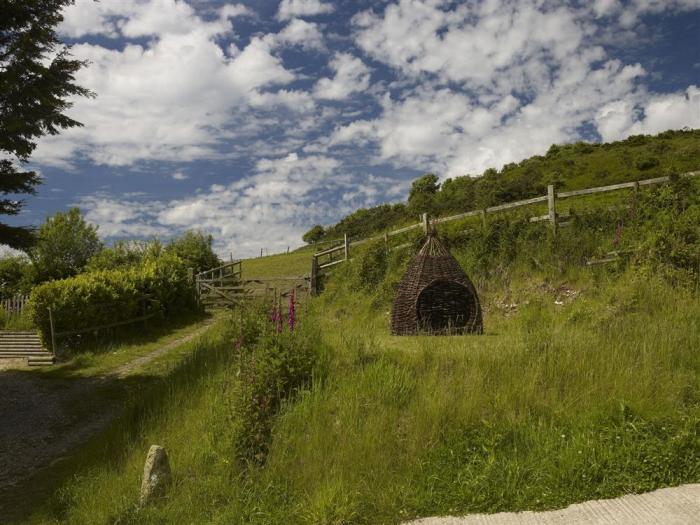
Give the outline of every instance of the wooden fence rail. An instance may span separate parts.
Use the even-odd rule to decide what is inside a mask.
[[[559,225],[565,227],[566,223],[559,224],[558,219],[564,217],[557,214],[556,207],[557,200],[567,198],[614,191],[625,189],[637,189],[642,186],[664,183],[669,181],[671,177],[659,177],[643,180],[598,187],[560,192],[555,192],[555,185],[549,185],[547,195],[497,205],[478,210],[474,210],[446,217],[430,218],[424,212],[419,223],[413,224],[375,236],[348,242],[347,234],[342,245],[314,254],[312,258],[311,283],[311,294],[316,293],[318,278],[322,270],[349,260],[349,247],[360,245],[367,242],[383,238],[388,247],[388,238],[421,228],[426,235],[430,226],[480,215],[485,224],[486,214],[547,202],[549,212],[545,215],[530,217],[530,222],[548,221],[555,234]],[[693,171],[680,175],[684,177],[694,177],[700,175],[700,171]],[[333,259],[332,254],[337,253],[344,250],[344,258]],[[331,260],[321,263],[319,258],[329,255]],[[409,246],[412,243],[406,243],[391,249],[397,249]]]

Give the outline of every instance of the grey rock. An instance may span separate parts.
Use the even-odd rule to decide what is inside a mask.
[[[167,452],[162,446],[156,445],[152,445],[149,450],[144,467],[143,477],[140,494],[140,505],[145,506],[157,499],[164,497],[171,482],[172,478]]]

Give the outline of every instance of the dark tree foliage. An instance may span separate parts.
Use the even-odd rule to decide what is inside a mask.
[[[0,259],[0,298],[5,299],[21,294],[27,294],[31,290],[33,277],[31,263],[24,257],[11,256]]]
[[[65,212],[57,212],[53,217],[48,217],[38,230],[35,243],[29,251],[29,255],[33,263],[34,279],[37,283],[55,279],[62,279],[76,275],[84,270],[90,260],[102,250],[102,243],[97,234],[97,227],[86,222],[82,216],[78,208],[72,208]]]
[[[437,176],[431,173],[428,173],[417,179],[412,184],[408,198],[408,208],[410,213],[416,214],[429,213],[433,214],[436,210],[436,196],[440,188],[439,180]]]
[[[23,205],[22,201],[10,197],[15,194],[34,194],[36,185],[41,181],[37,173],[24,168],[36,146],[36,140],[45,135],[55,135],[62,129],[80,126],[78,122],[64,114],[71,106],[70,98],[74,96],[93,96],[90,91],[74,84],[75,73],[86,63],[71,58],[67,47],[59,42],[54,28],[62,21],[62,9],[74,0],[0,0],[0,158],[0,194],[0,214],[17,215]],[[0,223],[0,242],[18,248],[27,248],[33,240],[32,232],[27,228],[13,227]]]
[[[312,244],[317,242],[324,236],[325,232],[323,226],[319,225],[315,225],[308,231],[302,236],[302,240],[308,244]]]
[[[408,213],[404,204],[400,203],[398,204],[383,204],[369,209],[361,208],[344,218],[334,226],[326,228],[325,238],[330,239],[340,238],[346,233],[350,239],[358,239],[366,237],[378,231],[384,230],[395,224],[407,221],[411,217]]]
[[[209,234],[199,231],[193,231],[191,230],[186,232],[180,237],[171,241],[167,246],[165,251],[174,253],[182,260],[188,268],[192,268],[195,272],[199,272],[220,266],[222,262],[213,250],[213,237]]]

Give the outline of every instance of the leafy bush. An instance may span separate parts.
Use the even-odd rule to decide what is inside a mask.
[[[325,233],[323,226],[319,225],[315,225],[301,237],[303,241],[308,244],[312,244],[317,242],[322,239]]]
[[[86,270],[91,271],[110,270],[135,266],[142,262],[148,249],[148,243],[133,241],[125,241],[121,240],[115,242],[112,247],[103,248],[100,252],[89,259]]]
[[[644,156],[636,161],[635,165],[638,170],[643,171],[648,170],[655,167],[659,165],[659,161],[658,158],[650,156]]]
[[[234,417],[240,426],[235,445],[237,461],[263,463],[267,457],[274,418],[282,403],[310,382],[313,368],[317,360],[320,343],[319,329],[300,322],[293,331],[285,327],[280,330],[272,321],[242,327],[240,336],[236,344],[241,355],[240,366],[237,376],[241,387],[235,392],[237,399],[234,403]],[[264,315],[257,315],[258,320],[265,320]]]
[[[89,272],[71,278],[48,282],[33,289],[30,298],[30,314],[44,341],[48,341],[50,337],[49,307],[52,313],[55,331],[89,330],[91,328],[130,320],[143,315],[144,297],[151,305],[151,312],[158,318],[169,317],[194,308],[194,298],[191,286],[187,279],[187,269],[181,259],[172,254],[165,254],[160,257],[146,260],[141,267]]]
[[[387,249],[383,240],[376,240],[369,243],[361,252],[355,267],[355,280],[358,287],[365,290],[370,290],[376,287],[383,279],[387,270],[388,264],[388,258]]]
[[[11,256],[0,259],[0,298],[9,298],[18,295],[22,295],[27,293],[31,290],[33,273],[30,261],[26,257],[16,256]]]
[[[186,268],[192,268],[196,273],[220,266],[222,264],[219,258],[213,250],[212,245],[213,239],[211,235],[198,231],[187,231],[180,237],[170,242],[165,250],[178,256],[184,263]]]
[[[42,282],[53,279],[61,279],[75,275],[83,270],[91,257],[97,254],[102,248],[102,244],[97,235],[97,227],[87,223],[82,216],[78,208],[73,208],[65,212],[59,212],[45,221],[39,229],[36,244],[31,249],[29,254],[33,264],[36,282]]]

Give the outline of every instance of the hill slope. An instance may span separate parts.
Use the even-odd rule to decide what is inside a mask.
[[[700,169],[700,130],[669,131],[653,136],[632,136],[623,141],[602,144],[580,143],[551,146],[544,156],[537,155],[519,162],[506,165],[499,171],[488,169],[480,177],[466,176],[446,180],[432,193],[409,200],[407,204],[386,204],[367,209],[360,209],[326,229],[324,239],[341,238],[346,233],[353,239],[363,238],[408,222],[414,222],[419,214],[426,211],[433,216],[449,215],[545,194],[547,184],[555,184],[559,190],[571,190],[639,180]]]

